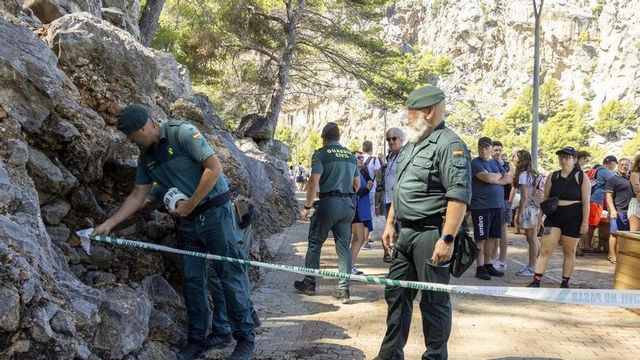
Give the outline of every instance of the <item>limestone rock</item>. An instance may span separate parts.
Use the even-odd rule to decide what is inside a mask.
[[[27,163],[27,167],[32,178],[33,179],[38,190],[47,193],[59,193],[63,190],[64,178],[62,172],[45,154],[34,148],[29,149],[29,162]]]
[[[37,17],[44,23],[49,23],[67,14],[78,12],[87,12],[99,17],[100,15],[101,0],[25,0],[24,6],[30,8]]]
[[[16,167],[22,167],[26,165],[29,159],[28,145],[22,141],[18,139],[11,139],[8,141],[9,145],[9,155],[10,153],[9,162]]]
[[[158,93],[156,100],[164,109],[169,110],[171,102],[172,103],[181,97],[188,97],[192,95],[192,91],[189,77],[189,73],[185,66],[178,63],[172,55],[158,51],[154,51],[157,68],[157,75],[156,82]]]
[[[128,354],[139,349],[147,338],[149,329],[148,324],[151,311],[151,304],[147,295],[141,292],[136,292],[130,289],[122,288],[118,288],[106,292],[105,302],[101,306],[100,314],[102,321],[99,325],[93,340],[93,345],[96,349],[100,349],[107,356],[113,359],[121,359]]]
[[[164,311],[153,309],[150,316],[149,325],[150,330],[149,337],[152,340],[167,342],[173,344],[178,345],[185,341],[187,336],[183,329],[185,329],[173,320],[171,315]]]
[[[0,287],[0,330],[6,332],[13,332],[18,328],[20,317],[20,297],[17,291],[3,286],[4,287]]]
[[[70,336],[74,336],[76,332],[75,320],[72,316],[72,314],[66,311],[60,310],[55,314],[51,320],[50,324],[52,329],[57,332]]]
[[[176,356],[170,348],[166,345],[160,342],[154,341],[150,341],[144,345],[142,350],[138,353],[137,358],[139,360],[175,360]]]
[[[291,162],[291,156],[290,149],[286,145],[281,142],[277,140],[267,140],[259,143],[259,148],[264,152],[274,157],[279,160],[286,162]]]
[[[56,243],[62,243],[66,242],[69,238],[71,234],[71,230],[64,224],[60,224],[55,226],[46,226],[46,230],[50,237],[52,242]]]
[[[236,132],[241,137],[248,137],[252,138],[257,141],[262,140],[266,140],[271,139],[275,131],[274,124],[270,123],[267,118],[258,114],[254,113],[243,116]]]
[[[102,8],[101,11],[102,18],[107,21],[121,29],[127,31],[137,39],[140,40],[140,33],[138,25],[134,22],[132,18],[126,14],[119,8],[108,7],[106,8]]]
[[[46,224],[51,225],[55,225],[59,224],[61,220],[65,217],[71,208],[70,204],[62,200],[58,199],[52,202],[47,204],[42,207],[42,217]]]
[[[165,305],[177,307],[181,306],[182,300],[170,284],[160,275],[153,275],[144,279],[142,283],[144,289],[154,305],[158,305],[162,306]]]

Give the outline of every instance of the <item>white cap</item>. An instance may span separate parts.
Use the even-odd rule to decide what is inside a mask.
[[[183,200],[187,200],[189,199],[186,195],[182,193],[175,187],[173,187],[168,190],[164,197],[164,202],[165,206],[168,210],[173,211],[176,209],[176,205],[178,201]]]

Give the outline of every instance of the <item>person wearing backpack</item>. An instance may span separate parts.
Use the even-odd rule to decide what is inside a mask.
[[[602,165],[595,165],[592,169],[587,172],[591,188],[590,209],[588,223],[589,228],[588,232],[581,237],[580,246],[581,252],[585,253],[594,251],[591,245],[595,229],[599,227],[604,207],[605,193],[604,189],[607,182],[613,175],[618,162],[615,156],[609,155],[604,158]]]
[[[544,200],[541,204],[541,209],[545,212],[544,230],[540,245],[540,252],[536,261],[534,279],[527,287],[540,287],[542,277],[547,267],[549,259],[561,239],[564,254],[561,288],[568,288],[570,278],[574,269],[577,245],[580,239],[580,235],[587,233],[588,229],[590,186],[589,182],[584,180],[584,173],[575,167],[578,152],[572,147],[564,147],[556,152],[561,169],[554,172],[548,177],[545,183]]]
[[[539,247],[537,237],[537,233],[541,198],[540,194],[544,195],[545,176],[532,169],[531,158],[531,154],[526,150],[519,150],[517,153],[517,162],[515,165],[515,172],[513,186],[519,190],[521,194],[520,200],[518,206],[518,217],[513,221],[517,222],[518,226],[525,231],[525,237],[528,244],[528,265],[524,266],[515,274],[519,276],[534,276],[534,269]]]

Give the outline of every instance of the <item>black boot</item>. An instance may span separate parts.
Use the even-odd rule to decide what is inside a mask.
[[[491,277],[484,266],[479,266],[476,268],[476,272],[475,277],[484,280],[491,280]]]
[[[253,358],[254,346],[254,342],[243,340],[239,340],[236,345],[233,352],[226,360],[249,360]]]
[[[231,333],[226,334],[222,335],[217,335],[211,334],[207,337],[206,342],[209,347],[219,349],[227,347],[233,344],[233,338]]]
[[[315,282],[310,281],[306,278],[302,281],[295,281],[294,283],[294,287],[297,291],[306,295],[315,295]]]
[[[488,274],[493,277],[500,277],[504,276],[504,273],[497,270],[493,265],[494,264],[485,264],[484,266],[486,269]]]
[[[203,353],[210,349],[210,347],[206,341],[193,341],[189,340],[185,346],[179,350],[179,351],[176,355],[176,360],[192,360],[198,357]]]

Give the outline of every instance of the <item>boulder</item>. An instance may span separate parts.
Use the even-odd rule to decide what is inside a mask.
[[[54,331],[70,336],[75,336],[76,332],[75,320],[70,312],[62,310],[59,310],[53,317],[50,322],[50,326]]]
[[[137,360],[175,360],[176,356],[172,350],[166,345],[160,342],[154,341],[149,341],[144,345],[142,349],[137,356]]]
[[[38,190],[45,193],[56,194],[62,191],[65,180],[61,170],[42,152],[34,148],[29,148],[29,160],[26,167]]]
[[[180,326],[173,320],[171,315],[167,312],[155,309],[153,309],[150,316],[149,325],[150,330],[149,337],[152,340],[161,341],[173,344],[178,345],[185,341],[187,336],[185,332],[183,331],[184,327]],[[175,310],[173,310],[174,314]]]
[[[272,140],[265,140],[258,143],[260,150],[267,154],[272,156],[277,159],[286,162],[291,162],[291,153],[289,147],[280,141],[271,139]]]
[[[182,303],[182,299],[168,282],[160,275],[156,274],[148,277],[143,280],[142,284],[145,291],[148,295],[154,305],[179,307]]]
[[[249,114],[242,117],[236,132],[239,137],[250,137],[257,141],[272,139],[275,129],[275,124],[269,122],[267,118],[256,113]]]
[[[101,0],[25,0],[24,6],[32,10],[34,14],[44,23],[49,23],[67,14],[79,12],[88,12],[95,16],[100,17]]]
[[[121,359],[128,354],[137,350],[141,347],[148,335],[149,329],[148,325],[151,311],[151,303],[148,297],[144,292],[134,291],[128,288],[117,288],[106,292],[105,300],[100,309],[101,322],[93,339],[93,347],[102,351],[105,357],[113,359]]]
[[[202,93],[197,93],[190,97],[186,100],[194,104],[202,111],[204,118],[204,128],[202,129],[208,133],[212,133],[216,130],[224,129],[224,124],[223,124],[214,107],[211,103],[206,95]]]
[[[9,151],[9,163],[17,167],[24,167],[27,163],[29,159],[29,154],[28,145],[24,142],[18,139],[8,139]]]
[[[2,286],[4,287],[0,287],[0,331],[9,332],[13,332],[18,328],[20,317],[20,296],[16,290]]]
[[[140,31],[137,23],[135,23],[129,14],[125,14],[120,8],[106,7],[108,8],[102,8],[101,11],[102,18],[107,21],[121,29],[126,31],[130,33],[135,39],[140,40]]]
[[[11,180],[7,171],[6,170],[2,161],[0,161],[0,209],[5,209],[9,207],[10,203],[15,197],[14,189],[11,185]]]
[[[52,242],[57,243],[65,243],[69,238],[71,234],[71,230],[67,226],[63,224],[59,224],[55,226],[46,226],[46,230],[50,237]]]
[[[47,225],[58,225],[61,221],[67,214],[71,208],[70,204],[60,199],[57,199],[45,205],[41,209],[43,219]]]
[[[158,76],[156,80],[157,91],[156,100],[159,105],[164,108],[166,112],[169,112],[171,103],[182,97],[188,97],[192,95],[191,85],[188,71],[186,67],[178,63],[172,55],[160,51],[154,50]]]

